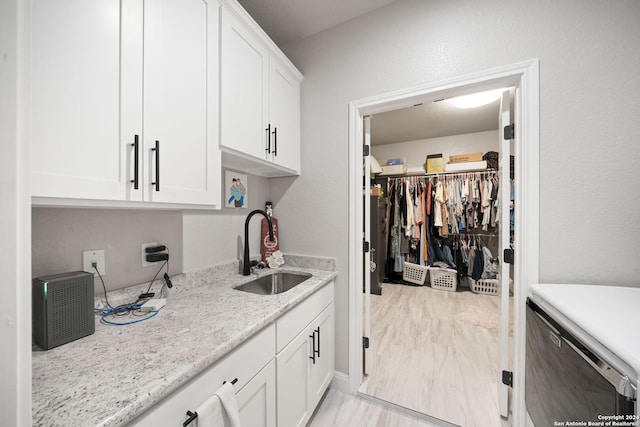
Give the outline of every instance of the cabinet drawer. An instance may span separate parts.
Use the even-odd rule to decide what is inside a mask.
[[[194,411],[207,399],[226,381],[238,380],[234,387],[236,392],[244,387],[264,366],[272,360],[275,353],[275,326],[271,324],[215,364],[168,396],[158,404],[134,420],[131,425],[138,426],[181,425],[187,418],[186,414],[187,410]]]
[[[300,331],[325,309],[334,300],[334,283],[332,282],[322,288],[295,307],[276,321],[276,330],[277,352],[279,352],[300,333]]]

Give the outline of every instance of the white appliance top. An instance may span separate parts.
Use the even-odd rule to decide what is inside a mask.
[[[536,284],[531,286],[532,299],[537,303],[569,331],[598,353],[614,367],[629,376],[631,380],[640,386],[640,288],[613,286],[566,284]]]

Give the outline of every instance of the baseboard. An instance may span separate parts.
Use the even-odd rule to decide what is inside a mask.
[[[350,379],[348,375],[341,372],[335,371],[332,382],[329,387],[346,394],[352,394],[350,390]]]

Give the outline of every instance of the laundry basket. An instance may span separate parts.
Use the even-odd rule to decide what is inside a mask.
[[[403,279],[405,281],[420,285],[424,285],[429,269],[429,267],[419,265],[407,262],[404,262]]]
[[[450,291],[455,292],[457,287],[457,271],[455,270],[446,268],[430,267],[429,270],[430,283],[432,288],[437,289]]]
[[[471,291],[475,293],[482,294],[495,295],[499,295],[501,287],[500,281],[497,279],[484,279],[474,280],[470,278],[469,280]]]

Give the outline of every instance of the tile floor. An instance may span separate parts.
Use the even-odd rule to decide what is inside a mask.
[[[472,293],[468,288],[459,287],[456,292],[443,291],[426,286],[413,286],[384,284],[382,296],[372,295],[371,304],[372,331],[371,344],[372,370],[358,391],[373,397],[428,416],[430,420],[384,407],[382,403],[374,403],[356,396],[345,395],[331,390],[318,410],[311,426],[342,425],[408,426],[455,425],[469,427],[508,426],[507,422],[499,416],[498,407],[499,297]]]

